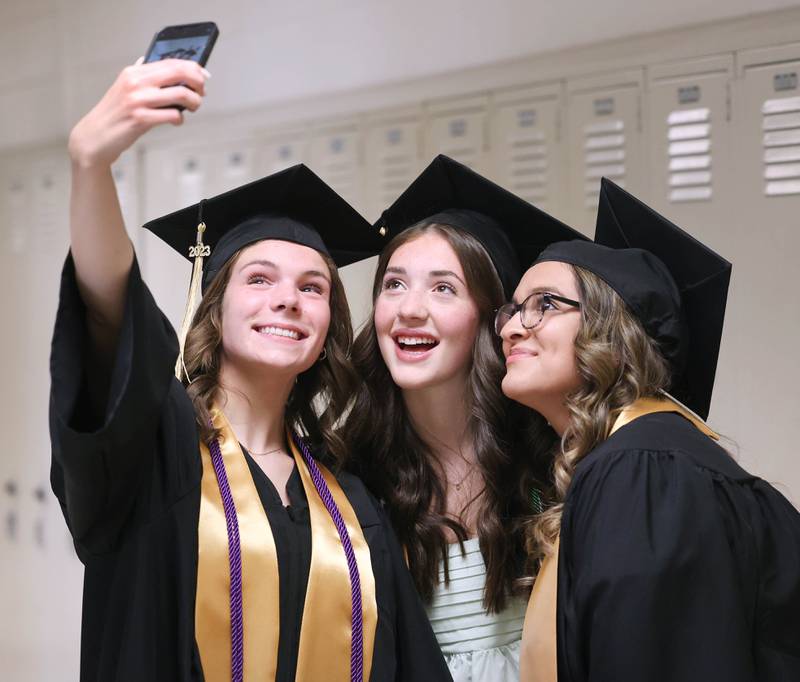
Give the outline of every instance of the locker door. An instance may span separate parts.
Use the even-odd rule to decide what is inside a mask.
[[[310,147],[310,167],[338,193],[357,209],[361,209],[363,191],[361,175],[359,147],[359,133],[357,123],[353,121],[330,126],[318,127],[312,133]]]
[[[31,175],[33,226],[34,233],[32,243],[34,255],[43,263],[41,259],[48,257],[59,264],[64,256],[64,249],[69,241],[68,228],[68,216],[63,207],[68,205],[70,172],[66,155],[59,150],[37,156],[32,162],[30,168]]]
[[[140,195],[139,180],[139,152],[135,148],[125,152],[112,167],[112,173],[121,207],[123,217],[128,234],[137,251],[140,241],[142,232],[141,228],[139,204]]]
[[[494,104],[490,124],[490,152],[492,159],[492,177],[501,185],[548,212],[557,215],[563,212],[563,176],[564,166],[560,148],[560,117],[562,106],[562,86],[557,84],[498,93],[494,96]]]
[[[146,149],[143,155],[144,175],[144,221],[153,219],[192,204],[210,196],[212,152],[200,145],[193,147]],[[140,258],[143,262],[142,272],[160,307],[176,329],[180,327],[185,306],[191,271],[191,266],[189,261],[147,230],[142,230],[140,241]]]
[[[3,196],[1,205],[3,210],[2,234],[6,248],[1,251],[4,256],[10,256],[9,263],[27,253],[29,241],[29,232],[26,226],[30,203],[30,188],[25,173],[13,159],[0,161],[0,178],[2,176]]]
[[[731,197],[733,174],[733,148],[730,137],[729,91],[733,73],[733,54],[693,61],[654,66],[649,71],[647,97],[649,192],[650,204],[712,247],[723,249],[728,243],[728,203]]]
[[[367,219],[374,222],[385,208],[389,206],[406,188],[420,171],[420,125],[419,112],[414,110],[405,115],[379,116],[372,117],[366,122],[365,145],[365,168]]]
[[[207,180],[204,188],[207,196],[214,196],[257,179],[255,143],[253,138],[223,143],[211,150],[209,161],[209,171]]]
[[[486,171],[486,142],[487,108],[488,102],[485,96],[464,99],[433,102],[428,105],[426,126],[424,136],[423,166],[427,165],[437,154],[442,153],[482,173]]]
[[[28,424],[32,415],[45,415],[49,400],[50,375],[47,361],[57,305],[60,275],[69,244],[69,214],[66,208],[69,204],[70,188],[70,164],[64,149],[60,145],[35,152],[30,158],[27,168],[30,204],[26,228],[33,233],[26,261],[27,271],[14,285],[23,295],[24,303],[21,317],[16,323],[15,333],[20,333],[24,340],[22,355],[14,359],[24,368],[26,388],[18,395],[19,425]],[[37,429],[25,436],[25,451],[29,453],[48,453],[49,439],[45,430]],[[27,474],[33,473],[30,460],[25,468]],[[28,497],[32,485],[23,492]]]
[[[31,273],[39,274],[34,266],[33,251],[33,227],[31,219],[34,181],[25,159],[15,155],[8,155],[0,159],[0,174],[3,195],[0,199],[0,232],[4,246],[0,251],[0,266],[6,286],[2,301],[2,315],[14,333],[6,333],[0,336],[0,371],[13,389],[0,393],[0,409],[7,418],[5,429],[7,454],[0,466],[1,480],[0,497],[4,502],[0,533],[10,549],[16,538],[17,500],[15,487],[9,483],[16,476],[19,456],[30,451],[25,441],[25,435],[19,428],[9,428],[10,424],[24,423],[26,409],[30,407],[31,383],[26,371],[33,361],[38,366],[46,363],[46,354],[35,359],[29,355],[30,317],[36,306],[32,295],[26,291]],[[12,291],[27,292],[22,295],[12,295]]]
[[[748,466],[770,481],[786,485],[795,504],[800,504],[800,470],[794,450],[800,436],[800,422],[797,418],[797,387],[800,382],[800,364],[796,361],[800,324],[800,306],[796,300],[800,285],[797,255],[800,250],[800,232],[797,217],[800,213],[800,43],[783,47],[740,52],[737,59],[738,75],[733,94],[734,139],[737,152],[736,212],[732,225],[732,255],[735,281],[732,322],[739,354],[740,404],[734,433]]]
[[[568,94],[567,117],[568,127],[569,165],[568,200],[572,226],[593,235],[596,217],[600,180],[603,175],[636,193],[643,189],[644,156],[642,146],[641,117],[641,94],[643,75],[640,70],[571,81],[567,84]]]
[[[302,128],[292,128],[279,131],[272,132],[254,144],[257,150],[255,164],[258,177],[266,176],[297,164],[308,162],[308,132]]]

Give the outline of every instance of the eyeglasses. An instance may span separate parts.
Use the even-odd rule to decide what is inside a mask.
[[[580,309],[580,302],[548,292],[535,292],[527,297],[520,303],[509,302],[497,309],[495,317],[495,333],[499,336],[507,323],[519,312],[521,325],[528,330],[533,329],[540,324],[546,312],[558,309],[557,302]]]

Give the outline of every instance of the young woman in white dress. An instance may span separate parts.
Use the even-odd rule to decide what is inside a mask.
[[[504,367],[498,340],[493,337],[493,313],[516,283],[519,271],[506,231],[513,229],[572,231],[532,206],[447,157],[438,157],[384,214],[379,224],[392,238],[380,256],[373,288],[374,313],[354,343],[354,364],[364,380],[344,430],[354,457],[349,464],[384,503],[405,551],[410,571],[426,604],[433,628],[455,681],[517,681],[519,676],[519,651],[526,596],[520,583],[525,555],[523,525],[547,493],[550,461],[535,454],[550,452],[556,435],[537,414],[516,407],[499,390]]]

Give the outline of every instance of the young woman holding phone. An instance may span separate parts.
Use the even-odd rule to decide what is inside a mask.
[[[52,482],[85,569],[81,680],[366,680],[450,679],[386,517],[358,479],[337,469],[346,452],[334,428],[348,402],[355,377],[349,362],[352,334],[348,309],[337,267],[377,252],[382,239],[357,213],[305,166],[297,166],[151,222],[146,226],[194,262],[191,292],[203,291],[196,315],[188,314],[185,345],[181,345],[144,284],[122,220],[109,166],[148,129],[163,123],[180,124],[184,115],[174,104],[193,112],[201,105],[207,74],[196,64],[178,59],[127,67],[97,105],[72,131],[71,251],[64,268],[51,362]]]

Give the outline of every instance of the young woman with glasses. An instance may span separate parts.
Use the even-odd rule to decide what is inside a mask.
[[[531,527],[532,560],[542,562],[526,616],[521,669],[523,682],[735,681],[800,679],[800,514],[774,487],[743,470],[717,442],[719,438],[703,421],[709,411],[731,265],[609,181],[603,181],[595,242],[562,242],[549,245],[521,278],[512,303],[499,308],[494,327],[502,338],[507,370],[502,385],[505,394],[541,414],[559,434],[554,467],[556,504],[537,517]]]

